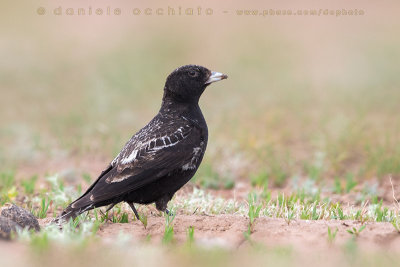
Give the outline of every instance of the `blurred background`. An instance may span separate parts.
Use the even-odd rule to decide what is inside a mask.
[[[400,178],[400,77],[399,72],[400,52],[399,1],[258,1],[146,1],[39,1],[30,2],[2,1],[0,13],[0,89],[0,171],[12,171],[21,176],[42,175],[58,172],[89,173],[93,178],[113,159],[127,140],[156,114],[160,106],[164,82],[170,72],[181,65],[198,64],[229,75],[229,80],[208,87],[200,103],[210,130],[209,144],[205,159],[195,181],[199,185],[214,188],[232,188],[238,180],[249,181],[255,185],[285,186],[292,179],[307,178],[323,183],[333,179],[380,179],[389,176]],[[290,10],[297,15],[277,14],[283,10]],[[319,15],[305,14],[314,9]],[[151,8],[152,15],[145,15],[147,8]]]

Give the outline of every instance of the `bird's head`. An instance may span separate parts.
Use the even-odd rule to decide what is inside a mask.
[[[214,82],[222,80],[227,78],[228,76],[224,74],[217,72],[211,71],[204,67],[196,65],[186,65],[175,69],[168,77],[164,89],[164,99],[169,98],[173,100],[187,102],[197,102],[207,86]]]

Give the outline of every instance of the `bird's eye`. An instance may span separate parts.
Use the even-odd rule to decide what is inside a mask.
[[[190,70],[188,74],[190,75],[188,76],[195,77],[198,75],[198,72],[194,70],[191,70],[191,72]]]

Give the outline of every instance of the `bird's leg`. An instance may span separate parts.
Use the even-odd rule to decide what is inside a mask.
[[[140,222],[140,218],[138,213],[133,203],[131,202],[132,203],[128,203],[131,208],[133,211],[138,221],[139,220]]]
[[[163,196],[165,197],[161,198],[155,202],[157,210],[164,212],[168,215],[170,216],[174,215],[167,209],[167,203],[169,202],[170,198],[169,196]]]
[[[117,203],[113,203],[110,205],[109,206],[106,210],[106,213],[113,208],[116,204]]]

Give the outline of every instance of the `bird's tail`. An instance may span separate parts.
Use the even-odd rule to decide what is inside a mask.
[[[70,204],[68,207],[64,209],[60,215],[55,218],[52,222],[60,225],[65,223],[69,221],[70,219],[74,219],[81,214],[85,212],[95,208],[95,206],[93,202],[89,199],[89,196],[85,195]]]

